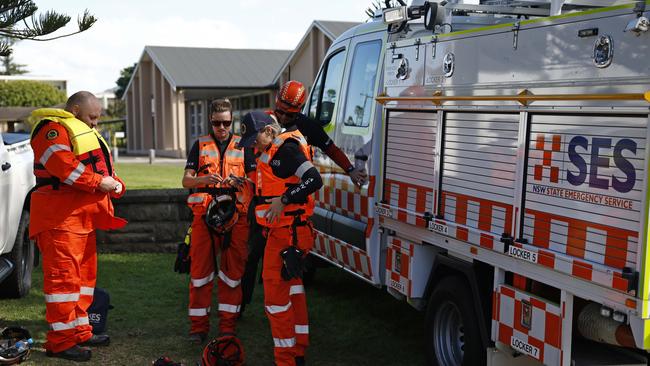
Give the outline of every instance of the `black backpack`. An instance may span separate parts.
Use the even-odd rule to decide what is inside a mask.
[[[107,291],[101,288],[95,288],[93,301],[88,310],[88,314],[89,322],[92,327],[92,334],[100,334],[105,332],[107,327],[107,322],[108,310],[113,309],[113,307],[110,303],[110,296]]]

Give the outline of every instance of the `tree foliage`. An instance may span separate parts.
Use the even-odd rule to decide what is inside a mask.
[[[67,100],[65,93],[51,85],[43,82],[24,80],[17,80],[13,81],[0,82],[0,107],[48,107],[65,102]]]
[[[18,64],[14,62],[12,55],[8,55],[6,56],[0,56],[0,62],[3,68],[0,72],[0,75],[18,75],[27,73],[29,71],[24,68],[26,65],[22,64]],[[4,39],[0,41],[4,41],[9,44],[10,47],[14,45],[17,40],[5,37],[0,37]]]
[[[125,68],[120,71],[120,76],[116,82],[118,88],[115,93],[117,99],[121,99],[123,95],[137,65],[135,62],[133,65]]]
[[[37,15],[38,8],[33,0],[0,0],[0,35],[12,39],[23,39],[39,41],[46,41],[68,36],[82,32],[90,28],[97,20],[87,9],[77,20],[78,30],[70,33],[57,36],[48,36],[70,23],[71,17],[66,14],[58,13],[53,9]],[[12,52],[11,42],[4,41],[0,41],[0,56],[7,56]]]

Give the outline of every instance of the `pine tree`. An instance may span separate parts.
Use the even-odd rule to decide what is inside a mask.
[[[25,68],[26,65],[14,63],[12,54],[7,56],[0,56],[0,63],[3,68],[0,72],[0,75],[17,75],[24,74],[28,72]],[[2,41],[7,42],[11,48],[15,44],[16,40],[11,38],[3,37]]]
[[[68,24],[72,20],[70,16],[51,10],[40,14],[36,14],[38,8],[33,0],[0,0],[0,36],[15,40],[25,40],[46,41],[68,36],[82,32],[90,28],[97,20],[87,9],[77,20],[78,30],[67,34],[56,36],[48,36]],[[12,49],[12,42],[0,40],[0,56],[10,56]]]

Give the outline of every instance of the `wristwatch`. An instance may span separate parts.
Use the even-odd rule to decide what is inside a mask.
[[[288,205],[289,204],[289,200],[288,195],[287,197],[284,193],[281,197],[281,203],[285,205]]]

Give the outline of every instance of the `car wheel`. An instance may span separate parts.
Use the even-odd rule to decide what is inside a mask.
[[[31,289],[32,273],[34,266],[35,245],[33,241],[29,239],[29,211],[23,211],[20,220],[15,242],[11,253],[4,255],[13,262],[15,266],[11,275],[0,284],[0,296],[7,298],[21,298],[27,295]]]
[[[426,351],[428,364],[438,366],[473,366],[486,364],[486,353],[481,341],[477,317],[473,306],[474,300],[468,284],[462,277],[452,276],[441,280],[435,288],[428,303],[426,317]]]

